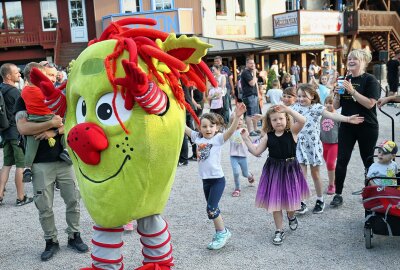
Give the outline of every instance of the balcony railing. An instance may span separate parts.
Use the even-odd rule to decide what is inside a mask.
[[[0,31],[0,48],[16,47],[29,46],[48,45],[52,44],[56,42],[56,31],[40,32],[18,32],[4,31]]]
[[[352,34],[360,32],[392,32],[397,41],[400,43],[400,19],[397,12],[391,11],[375,11],[360,10],[346,13],[345,18],[345,34]]]

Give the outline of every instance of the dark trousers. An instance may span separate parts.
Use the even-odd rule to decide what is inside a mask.
[[[185,134],[183,140],[182,146],[179,159],[179,162],[187,162],[187,161],[189,158],[189,152],[188,143],[190,142],[192,146],[192,150],[194,155],[196,154],[196,148],[195,144],[192,143],[190,138]],[[192,116],[191,118],[190,114],[186,114],[186,125],[193,130],[194,130]],[[194,144],[194,148],[193,146]]]
[[[225,179],[223,176],[222,178],[208,179],[203,179],[203,189],[204,193],[207,203],[207,212],[209,219],[214,219],[218,217],[220,213],[220,210],[218,205],[223,193],[225,186]]]
[[[379,129],[377,126],[375,127],[368,124],[354,125],[342,123],[339,129],[338,140],[338,155],[335,173],[335,178],[336,194],[342,194],[343,186],[346,176],[348,163],[349,163],[354,146],[357,140],[359,147],[360,155],[362,159],[364,166],[367,170],[373,162],[373,158],[368,158],[374,155],[374,150],[378,137],[378,133]]]

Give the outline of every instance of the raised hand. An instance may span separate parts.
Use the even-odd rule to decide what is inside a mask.
[[[289,108],[288,110],[288,107],[282,104],[278,104],[280,105],[275,105],[271,107],[273,108],[275,112],[279,112],[283,113],[288,112]]]
[[[247,108],[246,110],[246,107],[244,103],[238,103],[236,107],[235,112],[236,116],[240,117],[242,115],[246,112]]]

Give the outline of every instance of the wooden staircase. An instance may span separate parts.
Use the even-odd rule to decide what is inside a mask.
[[[388,47],[387,46],[387,41],[383,36],[381,33],[376,33],[371,36],[370,35],[368,39],[370,43],[375,51],[386,51]],[[392,33],[390,36],[389,55],[390,58],[393,58],[395,55],[400,54],[400,47],[399,43],[395,40],[395,38]]]
[[[71,60],[76,59],[79,55],[87,46],[87,42],[83,42],[85,43],[61,43],[57,62],[56,64],[65,67],[67,67]]]

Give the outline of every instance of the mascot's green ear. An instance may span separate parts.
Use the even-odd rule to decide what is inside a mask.
[[[174,33],[171,33],[163,43],[160,39],[156,40],[157,45],[165,52],[187,64],[200,64],[201,58],[207,54],[207,49],[212,47],[212,45],[203,42],[196,37],[187,37],[186,35],[182,35],[178,39]]]

